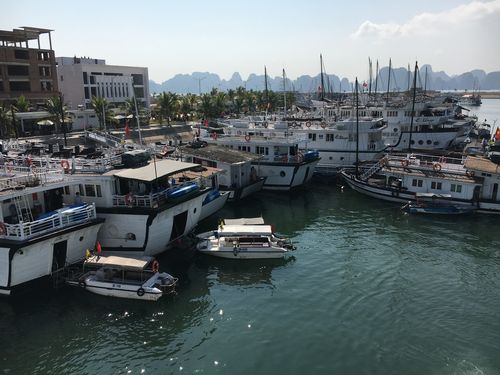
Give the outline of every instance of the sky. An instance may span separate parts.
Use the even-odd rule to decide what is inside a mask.
[[[294,79],[302,75],[317,75],[320,71],[320,53],[326,73],[350,79],[366,79],[369,73],[368,58],[379,61],[380,66],[387,66],[390,57],[394,67],[430,64],[434,71],[443,71],[452,75],[476,69],[500,72],[500,0],[421,0],[415,1],[365,0],[337,1],[327,0],[289,1],[257,0],[248,1],[228,0],[132,0],[40,1],[16,0],[2,3],[0,15],[0,30],[10,30],[23,26],[28,26],[52,29],[52,44],[56,56],[83,56],[105,59],[107,64],[148,67],[150,79],[160,83],[178,74],[190,74],[197,71],[215,73],[228,80],[234,72],[239,72],[245,81],[250,73],[263,74],[265,65],[270,76],[280,76],[285,68],[287,77]]]

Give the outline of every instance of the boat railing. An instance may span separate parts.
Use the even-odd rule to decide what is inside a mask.
[[[57,182],[60,182],[64,180],[64,172],[62,168],[38,167],[33,164],[28,166],[15,164],[8,160],[7,162],[0,166],[0,190],[4,190],[25,187],[32,187],[40,185],[45,185]]]
[[[462,158],[457,158],[442,156],[437,156],[421,154],[409,154],[405,155],[390,155],[385,158],[386,165],[389,167],[395,167],[402,166],[406,168],[415,168],[432,170],[436,172],[444,171],[461,174],[465,174],[465,171]]]
[[[15,224],[2,223],[3,230],[4,234],[0,236],[6,239],[17,240],[24,240],[32,238],[66,227],[68,227],[90,221],[96,218],[96,213],[95,204],[93,203],[74,207],[70,206],[42,215],[43,217],[40,219],[28,222],[22,222]]]

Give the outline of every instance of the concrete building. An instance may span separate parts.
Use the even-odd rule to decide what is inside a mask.
[[[22,95],[26,97],[34,107],[44,105],[47,99],[58,94],[58,88],[56,76],[55,54],[52,49],[51,30],[31,27],[23,27],[10,31],[0,30],[0,101],[15,102]],[[42,48],[40,36],[48,37],[48,48]]]
[[[138,106],[149,108],[148,68],[110,65],[106,65],[105,60],[85,57],[73,57],[56,57],[58,82],[60,89],[64,96],[64,100],[68,107],[76,110],[80,104],[86,108],[90,108],[93,96],[104,97],[112,106],[117,107],[123,104],[128,99],[136,97]]]

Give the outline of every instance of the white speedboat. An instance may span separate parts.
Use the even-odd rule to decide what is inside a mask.
[[[231,225],[227,225],[221,224],[217,230],[201,234],[197,237],[201,240],[197,245],[197,250],[202,253],[224,258],[237,259],[270,259],[283,258],[289,251],[295,249],[288,238],[281,238],[274,234],[270,225],[247,225],[243,224]]]
[[[68,280],[68,285],[78,286],[90,292],[105,296],[152,301],[155,301],[164,295],[174,293],[178,279],[165,272],[159,272],[159,265],[157,261],[150,257],[143,257],[137,258],[113,256],[100,256],[96,255],[91,257],[84,262],[84,269],[92,269],[80,275],[76,274]],[[149,264],[152,264],[151,269],[148,269]]]

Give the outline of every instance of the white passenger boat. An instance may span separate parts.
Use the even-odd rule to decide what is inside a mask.
[[[175,289],[178,279],[165,272],[159,272],[159,265],[157,261],[150,257],[143,257],[139,258],[112,256],[102,256],[96,255],[91,257],[84,262],[84,269],[92,269],[79,276],[74,276],[66,282],[70,285],[79,287],[93,293],[105,296],[151,301],[155,301],[164,295],[175,293]],[[151,269],[147,268],[151,263]]]
[[[283,258],[289,251],[294,249],[290,240],[286,238],[281,238],[274,234],[270,225],[241,224],[227,225],[221,224],[217,230],[198,235],[200,241],[197,245],[197,250],[202,253],[219,257],[233,259],[270,259]]]
[[[35,166],[29,158],[15,162],[2,159],[4,163],[0,167],[0,294],[9,295],[15,290],[57,274],[69,265],[79,262],[85,257],[86,249],[94,246],[98,232],[105,220],[97,218],[95,205],[93,203],[71,204],[63,205],[63,193],[73,188],[78,182],[66,179],[62,166]]]

